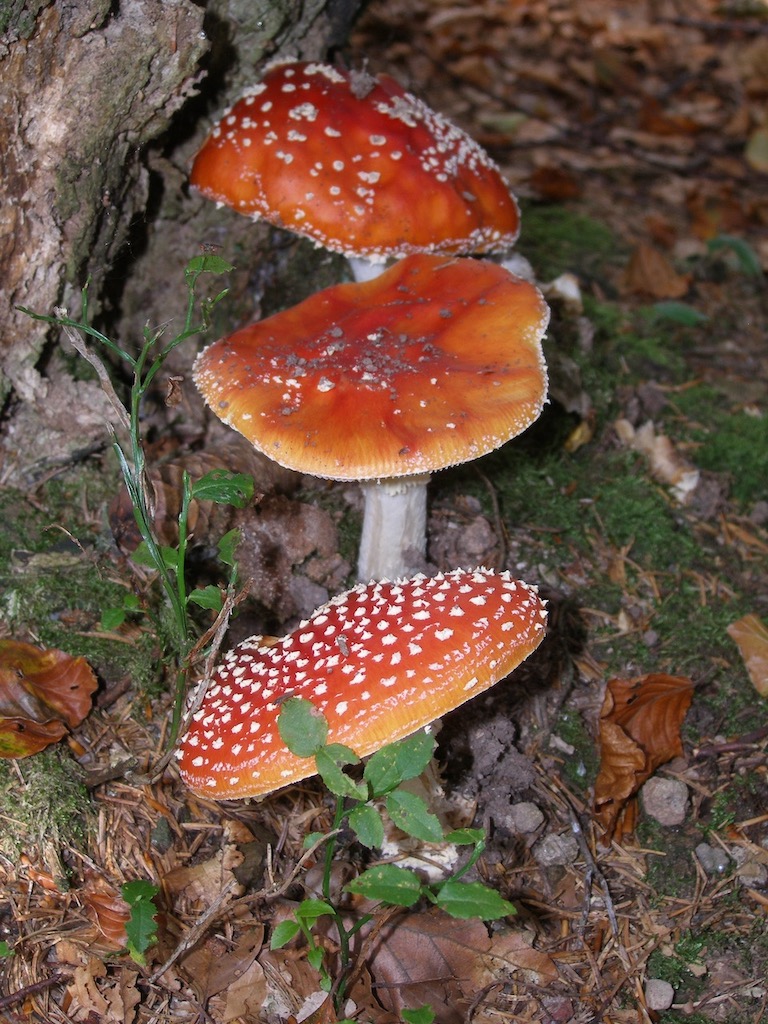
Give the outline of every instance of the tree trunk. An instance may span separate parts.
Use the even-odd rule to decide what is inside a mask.
[[[316,59],[343,40],[359,0],[210,0],[204,8],[188,0],[68,0],[18,0],[0,5],[0,177],[4,192],[0,213],[0,308],[4,322],[0,337],[0,406],[5,401],[6,423],[0,446],[5,480],[21,479],[56,452],[82,447],[101,433],[109,411],[96,382],[71,380],[56,335],[15,308],[21,305],[43,314],[62,304],[77,314],[82,285],[90,278],[90,307],[108,317],[111,328],[139,335],[144,323],[161,323],[183,303],[183,266],[205,240],[212,213],[206,209],[198,223],[189,224],[198,205],[183,194],[188,160],[210,126],[210,118],[257,76],[260,59],[283,52]],[[149,257],[149,278],[134,284],[135,266]]]

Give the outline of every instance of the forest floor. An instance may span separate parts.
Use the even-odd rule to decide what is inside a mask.
[[[750,1024],[768,1021],[768,304],[764,280],[768,267],[768,12],[764,4],[559,2],[555,0],[374,0],[350,43],[350,59],[391,74],[482,142],[502,167],[523,207],[520,244],[553,308],[546,348],[553,399],[534,428],[489,457],[439,475],[431,484],[428,557],[435,570],[485,563],[537,585],[550,604],[549,636],[517,674],[446,718],[438,739],[445,812],[453,826],[485,827],[488,843],[474,874],[514,904],[518,913],[500,922],[457,921],[421,905],[395,916],[366,944],[345,1012],[356,1020],[388,1024],[427,1004],[439,1024],[676,1022]],[[26,491],[0,484],[1,637],[86,656],[100,678],[92,712],[64,741],[32,757],[0,762],[0,1020],[12,1022],[336,1021],[329,999],[307,1016],[320,984],[300,942],[270,950],[270,933],[317,886],[317,867],[296,871],[305,835],[332,828],[333,806],[314,779],[257,803],[208,801],[186,791],[173,767],[154,773],[167,742],[172,683],[161,673],[162,632],[124,600],[128,593],[150,604],[154,585],[115,545],[131,518],[109,503],[119,476],[110,450],[45,470]],[[259,480],[265,496],[256,511],[204,519],[212,538],[195,556],[203,583],[211,579],[210,550],[224,529],[237,524],[252,543],[242,576],[257,578],[257,599],[243,604],[227,639],[288,628],[326,595],[348,585],[361,511],[354,488],[278,478]],[[120,887],[136,880],[156,886],[146,944],[125,953],[125,926],[132,909]],[[179,468],[164,469],[155,483],[170,507]],[[340,853],[339,871],[360,864],[361,850],[350,843]],[[210,465],[187,452],[180,462],[193,473]],[[334,936],[325,930],[321,940],[333,964]]]

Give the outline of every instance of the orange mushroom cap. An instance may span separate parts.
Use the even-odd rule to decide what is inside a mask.
[[[227,112],[204,144],[194,162],[189,182],[205,196],[243,213],[304,235],[330,250],[379,262],[418,251],[450,253],[505,251],[515,242],[519,229],[519,209],[497,167],[478,143],[388,77],[341,71],[322,63],[273,63],[260,83],[252,88]]]
[[[195,382],[213,411],[278,463],[292,469],[334,479],[371,479],[424,473],[474,459],[500,446],[536,420],[546,399],[547,378],[541,343],[548,321],[548,309],[536,287],[491,262],[424,255],[409,256],[370,282],[338,284],[314,295],[298,305],[214,343],[202,352],[195,363]]]
[[[260,796],[315,774],[314,760],[292,755],[280,737],[277,720],[282,702],[289,696],[303,697],[313,703],[329,722],[328,743],[344,743],[362,757],[417,731],[505,677],[535,650],[545,634],[546,609],[535,588],[513,579],[508,572],[458,570],[431,578],[420,576],[397,582],[362,584],[328,602],[286,637],[268,646],[261,637],[250,638],[231,650],[218,668],[177,754],[182,778],[196,792],[221,799]]]

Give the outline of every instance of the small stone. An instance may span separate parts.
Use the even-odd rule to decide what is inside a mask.
[[[724,850],[713,847],[706,843],[701,843],[695,847],[695,853],[702,867],[707,874],[723,874],[730,864],[730,859],[728,855]]]
[[[674,990],[672,985],[667,981],[660,979],[647,979],[645,986],[645,997],[647,1009],[653,1011],[664,1011],[670,1008],[674,1000]]]
[[[520,802],[510,806],[508,819],[506,824],[510,831],[523,834],[529,834],[537,831],[544,822],[544,814],[534,802]]]
[[[543,867],[564,866],[573,863],[578,855],[578,845],[572,832],[547,834],[533,846],[532,853],[538,864]]]
[[[655,777],[648,780],[641,789],[641,797],[645,812],[661,824],[667,826],[676,826],[682,824],[685,819],[688,806],[688,788],[682,781],[659,777]]]

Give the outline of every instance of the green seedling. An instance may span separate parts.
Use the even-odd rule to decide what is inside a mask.
[[[130,917],[125,926],[127,940],[126,947],[132,959],[141,966],[146,963],[145,954],[157,939],[157,925],[156,920],[157,908],[153,901],[159,891],[158,887],[145,880],[138,880],[124,884],[121,888],[121,893],[130,910]]]
[[[343,888],[345,892],[359,895],[380,908],[410,908],[424,899],[456,918],[496,919],[516,913],[513,905],[494,890],[478,882],[462,882],[462,877],[474,866],[486,846],[483,830],[465,829],[446,831],[423,799],[402,786],[422,774],[434,754],[435,737],[423,731],[383,748],[368,759],[358,782],[346,769],[360,763],[356,753],[339,743],[327,744],[328,726],[326,720],[307,699],[289,698],[283,706],[277,723],[282,738],[290,750],[299,757],[314,757],[319,776],[336,799],[333,827],[327,836],[313,832],[304,839],[308,848],[325,841],[321,900],[303,900],[292,918],[279,924],[272,935],[271,948],[280,948],[301,933],[307,942],[309,963],[319,971],[322,986],[333,993],[337,1010],[342,1003],[352,966],[351,939],[374,917],[375,909],[349,924],[332,894],[331,871],[341,828],[345,823],[362,846],[373,850],[383,845],[386,818],[409,836],[428,842],[446,842],[469,847],[470,853],[465,863],[449,877],[439,882],[426,882],[418,872],[389,863],[376,864],[363,871]],[[312,930],[319,917],[330,916],[339,938],[340,972],[334,983]],[[416,1022],[432,1020],[426,1016],[413,1018]]]
[[[213,310],[226,294],[226,288],[210,299],[197,300],[196,288],[202,274],[222,275],[234,267],[216,255],[206,254],[191,259],[184,270],[188,298],[182,328],[172,339],[164,341],[164,328],[144,330],[143,343],[135,356],[88,323],[88,285],[82,290],[82,311],[79,321],[68,316],[65,310],[56,310],[52,317],[21,309],[35,319],[63,329],[76,351],[94,367],[127,441],[113,433],[113,445],[142,540],[133,557],[136,562],[154,570],[171,613],[169,651],[175,667],[175,699],[169,742],[172,746],[178,736],[191,654],[199,636],[190,614],[190,604],[219,613],[223,603],[221,590],[213,586],[189,590],[186,576],[189,512],[192,501],[210,501],[243,507],[253,495],[253,481],[247,476],[216,470],[193,482],[187,472],[183,474],[181,507],[178,518],[178,543],[176,547],[161,545],[154,526],[152,489],[148,481],[145,451],[141,431],[142,402],[170,354],[186,340],[207,330]],[[97,342],[106,351],[128,365],[132,378],[127,408],[118,398],[108,371],[100,357],[85,346],[82,335]],[[130,594],[120,607],[107,609],[102,619],[102,628],[116,629],[128,615],[139,611],[139,601]],[[237,575],[234,560],[235,536],[232,532],[220,540],[219,555],[230,568],[228,588],[231,592]]]
[[[708,250],[711,254],[725,250],[731,252],[735,258],[740,271],[748,276],[758,278],[762,277],[763,271],[760,260],[756,252],[744,239],[728,234],[720,234],[708,242]]]

